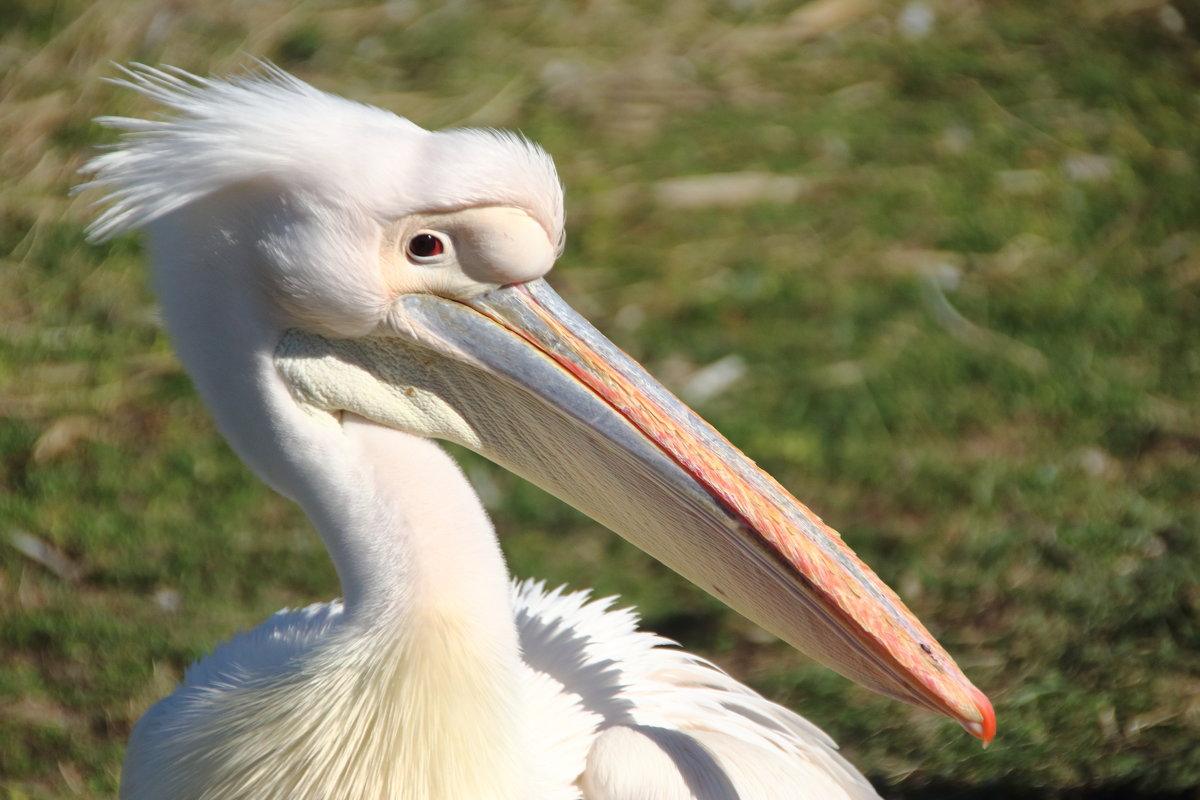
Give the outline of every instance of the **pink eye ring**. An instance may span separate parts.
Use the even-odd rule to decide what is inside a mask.
[[[416,258],[428,258],[442,254],[446,250],[441,238],[429,233],[418,233],[409,240],[407,246],[408,254]]]

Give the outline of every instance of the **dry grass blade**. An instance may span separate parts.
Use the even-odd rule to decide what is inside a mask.
[[[79,569],[51,544],[29,533],[17,530],[10,532],[9,537],[10,544],[25,556],[43,566],[59,578],[68,582],[75,582],[79,577],[80,573]]]

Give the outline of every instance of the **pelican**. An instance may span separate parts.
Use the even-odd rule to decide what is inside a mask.
[[[828,527],[572,310],[542,279],[564,249],[563,197],[554,164],[543,150],[515,134],[474,128],[430,132],[387,111],[322,92],[272,66],[226,80],[134,64],[118,82],[170,109],[158,119],[101,118],[123,138],[84,168],[108,205],[89,229],[95,239],[144,228],[158,297],[178,355],[231,447],[266,483],[302,507],[328,546],[344,599],[278,613],[252,631],[240,633],[187,671],[182,685],[147,711],[133,730],[123,768],[122,798],[184,800],[750,800],[876,797],[873,789],[816,726],[740,684],[710,663],[636,627],[636,616],[606,600],[510,579],[490,521],[459,467],[433,440],[463,444],[585,512],[787,642],[866,687],[951,718],[986,743],[996,730],[992,706],[891,590]]]

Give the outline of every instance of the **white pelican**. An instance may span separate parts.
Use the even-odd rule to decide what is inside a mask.
[[[222,80],[137,65],[122,83],[174,110],[164,119],[102,119],[125,133],[121,143],[85,167],[111,203],[90,229],[94,238],[145,227],[163,314],[183,363],[234,449],[267,483],[302,506],[328,546],[345,599],[278,614],[189,669],[183,685],[148,711],[133,731],[124,766],[123,798],[245,800],[735,800],[874,797],[874,791],[815,726],[651,634],[637,632],[633,613],[536,583],[511,583],[490,522],[460,470],[430,438],[459,442],[534,482],[616,531],[783,639],[869,688],[948,716],[987,742],[996,728],[991,706],[904,605],[822,522],[578,316],[542,280],[563,248],[562,193],[550,156],[517,135],[487,130],[427,131],[391,113],[323,93],[269,66],[260,75]]]

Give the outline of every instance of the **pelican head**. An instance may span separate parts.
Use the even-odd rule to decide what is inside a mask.
[[[123,144],[88,165],[111,204],[91,230],[96,238],[147,227],[164,314],[184,363],[235,448],[267,482],[304,505],[320,529],[338,491],[339,438],[350,421],[456,442],[527,478],[594,518],[795,647],[872,690],[950,717],[986,743],[995,733],[992,707],[903,603],[829,527],[580,317],[542,280],[563,248],[562,192],[550,156],[518,135],[482,130],[427,131],[386,111],[331,96],[271,68],[258,76],[218,82],[139,66],[124,82],[176,112],[163,120],[106,119],[127,134]],[[371,544],[326,535],[350,608],[371,595]]]

